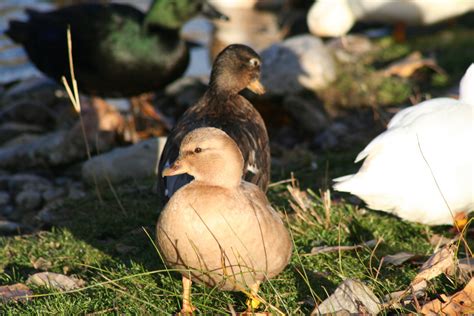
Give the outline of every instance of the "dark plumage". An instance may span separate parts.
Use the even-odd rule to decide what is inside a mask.
[[[32,62],[45,74],[57,80],[64,75],[69,75],[66,33],[67,25],[71,25],[73,55],[76,79],[80,90],[85,93],[109,97],[132,96],[158,89],[181,76],[188,64],[189,54],[185,43],[179,36],[181,26],[191,18],[204,9],[215,16],[220,15],[203,0],[155,0],[146,15],[131,6],[119,4],[79,4],[44,13],[40,13],[32,10],[27,11],[29,18],[28,22],[11,21],[6,35],[24,46]]]
[[[202,127],[215,127],[224,131],[237,143],[244,157],[244,171],[245,179],[257,185],[265,192],[268,185],[270,174],[270,152],[268,136],[264,122],[259,113],[248,100],[238,93],[246,88],[258,93],[264,93],[259,81],[261,60],[257,53],[247,46],[235,44],[229,46],[218,55],[213,65],[208,89],[198,102],[187,110],[170,133],[159,163],[159,191],[163,205],[173,193],[192,179],[189,175],[184,175],[162,178],[161,174],[163,170],[175,161],[178,156],[181,142],[190,131]]]

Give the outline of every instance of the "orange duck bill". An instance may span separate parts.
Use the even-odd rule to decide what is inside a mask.
[[[265,93],[265,89],[261,82],[260,83],[259,79],[254,79],[247,87],[248,89],[255,93],[260,95]]]
[[[178,158],[172,165],[162,171],[162,177],[173,176],[182,174],[187,173],[187,169],[180,159]]]

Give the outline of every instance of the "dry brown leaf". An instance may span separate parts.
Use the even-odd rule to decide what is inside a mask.
[[[390,76],[395,75],[403,78],[407,78],[411,76],[419,69],[424,67],[428,67],[440,73],[445,73],[437,64],[435,58],[423,58],[422,54],[418,51],[412,53],[406,57],[400,60],[396,61],[391,64],[385,69],[382,72],[384,76]]]
[[[40,272],[42,273],[37,273],[29,277],[26,283],[29,284],[34,284],[40,286],[44,286],[55,289],[61,291],[67,291],[77,289],[84,286],[85,282],[83,280],[74,278],[64,275],[56,273],[48,272]]]
[[[25,298],[25,296],[29,296],[33,294],[33,292],[26,285],[21,283],[17,283],[12,285],[0,286],[0,303],[6,303],[10,301],[24,301],[28,299],[29,298]]]
[[[34,258],[34,257],[30,259],[30,261],[35,270],[41,270],[46,271],[52,267],[52,262],[41,257],[37,258]]]
[[[445,245],[454,241],[455,239],[448,238],[438,234],[433,234],[429,239],[430,244],[435,247],[441,247]]]
[[[367,247],[371,248],[376,246],[378,242],[378,241],[374,239],[363,243],[359,245],[347,246],[325,246],[313,247],[311,250],[310,254],[312,255],[324,253],[337,252],[341,251],[354,250]]]
[[[411,253],[405,252],[399,252],[399,253],[392,255],[388,255],[383,257],[383,263],[386,264],[390,264],[395,266],[399,266],[403,264],[403,263],[412,259],[416,257],[417,255]]]
[[[384,301],[395,307],[394,302],[397,302],[403,299],[402,304],[407,305],[413,302],[415,297],[420,298],[425,295],[425,290],[428,285],[426,281],[422,281],[403,291],[397,291],[386,295]]]
[[[458,260],[458,269],[465,273],[470,273],[474,272],[474,257],[466,257],[468,258],[463,258]]]
[[[459,276],[461,279],[466,281],[471,279],[474,275],[474,257],[467,257],[458,260],[458,266]]]
[[[308,196],[307,192],[303,191],[302,191],[297,187],[292,186],[288,185],[287,188],[293,199],[297,204],[299,208],[303,211],[305,211],[309,208],[311,207],[311,201]]]
[[[455,265],[455,252],[456,244],[452,242],[452,243],[446,245],[442,248],[433,254],[421,267],[419,273],[415,277],[411,284],[413,285],[418,283],[424,280],[430,280],[443,273],[450,274],[454,273]]]
[[[440,299],[436,299],[428,303],[423,306],[421,312],[426,315],[466,315],[474,313],[474,277],[468,283],[463,290],[460,291],[449,297],[443,294],[442,293],[441,298],[444,302],[443,303]]]
[[[370,289],[359,280],[347,279],[335,290],[335,292],[315,308],[311,314],[311,315],[330,314],[348,313],[355,314],[377,314],[381,308],[381,302]]]

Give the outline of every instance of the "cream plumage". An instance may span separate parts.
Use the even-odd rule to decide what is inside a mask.
[[[370,208],[392,213],[406,220],[432,225],[453,224],[453,218],[474,210],[474,151],[473,147],[474,129],[474,63],[467,70],[460,84],[460,100],[448,98],[435,98],[403,110],[393,117],[386,131],[374,139],[357,157],[355,161],[365,160],[358,173],[335,179],[334,190],[349,192],[359,197],[367,203]]]
[[[334,37],[341,36],[347,33],[356,21],[370,21],[388,23],[402,22],[410,25],[427,24],[431,24],[466,13],[474,9],[474,1],[468,0],[356,0],[318,0],[311,8],[307,16],[307,21],[310,32],[318,36],[325,36]]]
[[[179,157],[172,166],[162,172],[164,176],[187,173],[193,176],[194,180],[177,191],[171,198],[160,215],[157,225],[157,242],[167,264],[173,268],[182,269],[184,293],[182,313],[192,312],[189,295],[191,280],[224,290],[247,291],[255,297],[260,283],[279,274],[287,264],[291,255],[292,245],[289,234],[278,215],[270,205],[261,189],[254,184],[241,180],[244,161],[238,146],[225,132],[216,128],[198,128],[189,133],[181,143]]]

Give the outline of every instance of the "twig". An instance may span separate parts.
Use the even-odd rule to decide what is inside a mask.
[[[346,246],[328,246],[314,247],[311,251],[311,252],[306,254],[302,254],[302,256],[311,256],[323,253],[339,252],[344,251],[354,250],[363,248],[368,247],[370,248],[375,247],[382,241],[382,239],[376,240],[375,239],[363,243],[358,245]]]

